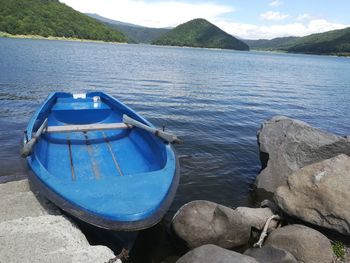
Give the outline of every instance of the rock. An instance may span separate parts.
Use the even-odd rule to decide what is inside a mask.
[[[260,205],[261,208],[269,208],[274,214],[278,214],[279,212],[279,208],[275,203],[270,200],[263,200]]]
[[[197,248],[187,253],[179,259],[176,263],[259,263],[254,258],[240,254],[236,252],[225,249],[219,247],[214,245],[208,244],[209,245],[204,245]]]
[[[270,233],[266,241],[265,245],[271,245],[277,248],[285,250],[292,254],[299,262],[316,263],[332,263],[333,257],[330,241],[324,235],[317,231],[308,227],[301,225],[289,225],[284,227],[277,229]]]
[[[267,245],[260,248],[251,248],[244,252],[244,255],[246,255],[250,256],[254,258],[258,261],[264,263],[298,263],[298,262],[292,254],[287,251],[283,249],[278,248],[271,245]]]
[[[268,218],[274,215],[270,208],[253,208],[243,207],[239,207],[234,210],[235,219],[236,218],[237,219],[241,218],[241,219],[237,221],[240,221],[242,225],[246,224],[251,227],[258,230],[262,230]],[[276,228],[277,224],[277,222],[273,220],[272,220],[269,226],[269,230]]]
[[[350,236],[350,157],[346,155],[342,154],[327,160],[307,166],[297,171],[288,177],[288,181],[287,186],[281,186],[276,190],[275,199],[280,208],[285,212],[290,215],[312,224],[338,231],[339,233]]]
[[[181,207],[175,216],[172,223],[173,228],[178,237],[179,237],[186,242],[189,248],[194,248],[206,244],[214,244],[226,248],[231,248],[248,244],[250,237],[252,228],[260,230],[262,229],[267,219],[273,214],[269,208],[248,208],[240,207],[236,209],[232,209],[209,201],[197,200],[199,201],[193,201]],[[276,227],[276,222],[272,222],[270,229]]]
[[[307,165],[337,156],[342,153],[350,155],[350,140],[340,136],[332,135],[310,126],[307,123],[285,117],[277,116],[268,121],[264,122],[261,128],[258,132],[257,137],[260,153],[260,158],[263,169],[257,177],[256,184],[258,188],[262,188],[273,193],[278,186],[285,185],[287,180],[288,175]]]

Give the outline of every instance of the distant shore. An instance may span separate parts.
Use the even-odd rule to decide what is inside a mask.
[[[7,38],[27,39],[31,39],[50,40],[57,40],[70,41],[85,42],[102,43],[121,44],[128,44],[125,42],[112,42],[100,40],[85,39],[66,37],[60,37],[50,36],[46,37],[38,35],[23,35],[11,34],[4,32],[0,31],[0,37]]]
[[[51,40],[71,41],[82,42],[102,43],[121,44],[129,44],[126,42],[116,42],[99,40],[85,39],[76,38],[64,37],[60,37],[50,36],[46,37],[38,35],[25,35],[11,34],[4,32],[0,31],[0,37],[7,38],[28,39]],[[252,49],[249,51],[266,52],[276,53],[293,54],[315,55],[330,56],[341,57],[345,57],[349,58],[350,57],[350,53],[344,52],[340,53],[328,54],[318,53],[320,54],[314,53],[295,53],[289,52],[282,50],[258,49]],[[231,50],[229,49],[211,48],[199,47],[177,46],[155,45],[158,46],[174,47],[191,48],[201,48],[215,50]]]
[[[350,53],[348,52],[330,53],[331,54],[319,53],[303,53],[289,52],[285,50],[281,50],[275,49],[277,50],[269,49],[252,49],[249,51],[264,52],[278,53],[289,54],[294,54],[311,55],[316,55],[327,56],[344,57],[350,57]]]

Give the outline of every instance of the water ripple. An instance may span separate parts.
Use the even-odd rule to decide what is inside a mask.
[[[22,130],[35,110],[50,92],[57,91],[82,92],[94,90],[102,90],[111,94],[139,112],[158,126],[166,123],[166,129],[179,135],[185,142],[175,148],[180,158],[181,170],[181,183],[171,211],[175,211],[181,204],[194,199],[206,199],[222,203],[229,206],[250,205],[252,201],[250,195],[251,185],[260,167],[256,135],[262,121],[275,115],[285,115],[306,121],[313,125],[341,135],[349,134],[350,126],[349,104],[350,94],[350,61],[343,58],[252,52],[241,52],[217,50],[173,48],[137,45],[118,45],[53,41],[0,39],[0,142],[5,151],[0,152],[0,175],[19,172],[23,169],[19,164],[18,149]]]

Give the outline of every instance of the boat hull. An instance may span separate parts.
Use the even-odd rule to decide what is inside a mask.
[[[45,134],[40,139],[33,152],[26,160],[32,172],[28,174],[31,183],[46,197],[67,213],[85,222],[98,227],[115,231],[133,231],[151,227],[160,221],[169,208],[174,198],[179,181],[179,165],[173,147],[156,137],[141,130],[133,128],[128,130],[81,132],[59,134]],[[103,123],[120,122],[121,115],[126,114],[150,126],[152,125],[129,108],[113,98],[103,93],[87,93],[86,97],[89,105],[84,105],[84,98],[74,99],[71,94],[63,93],[55,93],[50,95],[34,115],[28,125],[27,130],[30,139],[33,131],[43,118],[48,118],[50,126],[93,123]],[[90,109],[92,97],[97,97],[106,105],[98,106],[98,112]],[[74,116],[76,109],[80,115]],[[89,113],[94,116],[89,121]]]

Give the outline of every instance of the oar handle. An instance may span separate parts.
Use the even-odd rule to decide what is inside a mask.
[[[134,126],[142,129],[147,131],[164,140],[170,143],[181,143],[181,140],[177,138],[177,136],[163,131],[161,130],[150,127],[140,122],[135,120],[128,116],[124,114],[123,117],[123,122],[126,124]]]
[[[44,130],[47,126],[47,117],[43,122],[42,124],[37,131],[32,137],[29,141],[30,142],[25,143],[25,144],[21,150],[20,155],[24,158],[28,156],[32,153],[33,148],[36,143]]]

